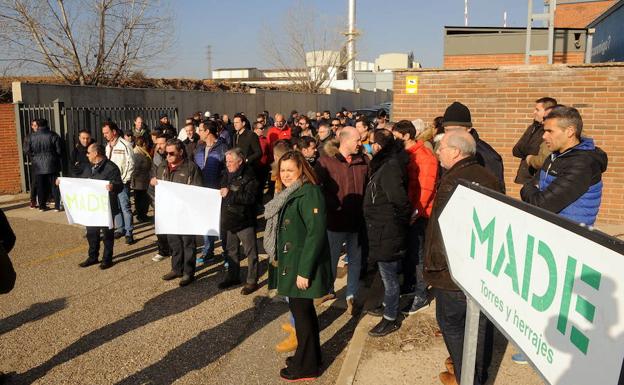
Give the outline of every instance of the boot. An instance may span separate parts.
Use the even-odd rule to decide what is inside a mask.
[[[290,352],[296,350],[298,344],[296,336],[296,332],[294,328],[290,326],[290,330],[288,331],[289,335],[285,339],[279,343],[275,347],[278,352]],[[282,328],[286,329],[284,324]]]
[[[447,371],[448,372],[444,372],[440,373],[439,378],[443,385],[458,385],[457,381],[454,374],[452,374]]]
[[[445,361],[445,366],[448,372],[454,375],[455,373],[454,368],[454,364],[451,358],[452,357],[447,357],[447,359]]]

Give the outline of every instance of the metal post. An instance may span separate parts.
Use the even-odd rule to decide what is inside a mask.
[[[464,341],[461,370],[461,376],[460,383],[466,385],[474,383],[475,368],[478,339],[478,334],[480,311],[477,303],[470,296],[466,295],[467,305],[465,326]]]
[[[587,63],[591,63],[592,52],[593,44],[593,35],[595,32],[595,28],[590,28],[587,30],[586,37],[585,58],[584,62]]]
[[[528,0],[528,13],[527,26],[526,37],[525,60],[525,64],[530,64],[530,60],[531,40],[532,16],[533,0]]]
[[[24,139],[22,133],[22,121],[21,117],[20,110],[23,106],[23,102],[15,102],[14,105],[15,120],[16,140],[18,152],[18,156],[20,161],[20,168],[21,188],[22,192],[26,192],[30,189],[27,188],[26,167],[23,150]],[[30,130],[30,122],[28,122],[29,128]]]
[[[347,53],[348,57],[347,74],[347,79],[353,81],[354,77],[355,67],[355,39],[356,35],[355,26],[356,5],[355,0],[349,0],[348,5],[348,21],[347,44]]]
[[[554,44],[554,24],[556,4],[556,0],[549,0],[549,11],[550,15],[548,25],[548,64],[553,64]]]

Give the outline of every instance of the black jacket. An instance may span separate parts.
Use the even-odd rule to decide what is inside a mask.
[[[169,135],[172,138],[177,138],[178,132],[171,124],[162,124],[162,123],[157,127],[156,126],[155,130],[160,132],[165,135]]]
[[[0,212],[0,294],[4,294],[10,292],[14,286],[16,278],[16,273],[13,267],[8,254],[11,251],[15,244],[16,238],[14,233],[5,215],[1,209]]]
[[[543,140],[544,129],[542,123],[534,121],[526,130],[513,148],[512,152],[513,156],[521,159],[519,167],[514,182],[520,184],[524,184],[531,180],[537,171],[537,170],[529,166],[526,161],[526,157],[529,155],[537,155],[539,152],[540,146]]]
[[[221,188],[228,188],[229,192],[223,199],[221,209],[221,226],[223,232],[227,231],[236,232],[255,225],[256,214],[255,211],[255,206],[258,183],[252,169],[249,165],[242,164],[240,169],[234,173],[230,173],[226,170],[221,181]]]
[[[87,151],[88,147],[83,146],[78,142],[73,149],[70,155],[70,172],[73,177],[81,177],[87,169],[91,167],[90,163],[87,157]]]
[[[32,175],[49,174],[59,173],[61,164],[60,163],[62,152],[62,145],[60,136],[46,127],[41,127],[35,132],[31,134],[25,146],[24,150],[30,157],[32,161]]]
[[[178,167],[173,170],[169,170],[168,164],[165,160],[158,166],[155,174],[156,178],[161,180],[178,183],[202,187],[202,173],[198,166],[192,161],[186,158]]]
[[[239,133],[235,134],[233,142],[233,147],[237,147],[240,149],[248,164],[255,165],[262,156],[262,150],[260,146],[259,140],[257,135],[250,130],[246,129]]]
[[[502,158],[498,152],[486,142],[480,138],[477,131],[473,128],[470,132],[476,143],[476,158],[480,165],[484,167],[495,176],[496,176],[502,189],[502,192],[505,193],[504,168]]]
[[[369,165],[370,169],[369,181],[364,195],[363,208],[368,237],[369,249],[369,260],[374,261],[381,261],[388,262],[400,260],[403,256],[407,247],[406,241],[407,231],[411,214],[411,207],[407,192],[407,176],[406,167],[410,157],[405,152],[401,141],[396,141],[393,145],[383,149],[373,157]]]
[[[425,234],[423,277],[432,287],[448,290],[460,290],[450,276],[447,256],[438,220],[441,213],[451,197],[460,179],[476,182],[485,187],[501,192],[501,188],[497,177],[480,165],[476,157],[468,157],[460,161],[443,174],[438,184],[431,214]]]
[[[112,191],[109,192],[109,198],[111,210],[113,216],[121,212],[117,196],[123,189],[124,185],[121,179],[121,174],[119,168],[111,161],[107,159],[103,159],[95,168],[92,166],[85,169],[81,177],[86,178],[100,180],[107,180],[113,185]]]

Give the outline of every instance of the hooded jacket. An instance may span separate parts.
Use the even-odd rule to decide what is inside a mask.
[[[407,248],[406,239],[410,216],[412,211],[407,192],[408,179],[406,169],[409,159],[402,142],[394,141],[393,143],[374,155],[370,163],[370,174],[364,197],[363,208],[367,231],[369,247],[369,260],[374,261],[390,262],[400,260],[403,256]]]
[[[318,179],[323,191],[327,208],[327,230],[338,232],[357,232],[361,230],[363,222],[362,204],[367,181],[369,158],[361,153],[352,155],[350,164],[338,150],[337,145],[333,145],[333,141],[325,144],[325,156],[321,156],[316,163],[315,169]]]
[[[578,223],[593,225],[597,216],[601,201],[603,184],[601,178],[607,167],[608,159],[606,153],[595,145],[593,139],[583,137],[579,144],[563,152],[553,152],[545,161],[539,173],[528,183],[524,185],[521,191],[522,200],[529,203],[560,215]]]

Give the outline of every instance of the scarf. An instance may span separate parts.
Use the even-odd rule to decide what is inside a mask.
[[[264,248],[269,258],[269,262],[273,265],[276,260],[276,246],[277,232],[279,224],[279,213],[287,201],[290,195],[302,186],[302,180],[298,180],[287,188],[278,193],[276,193],[273,199],[266,204],[264,214],[266,221],[266,225],[264,233],[263,242]]]

